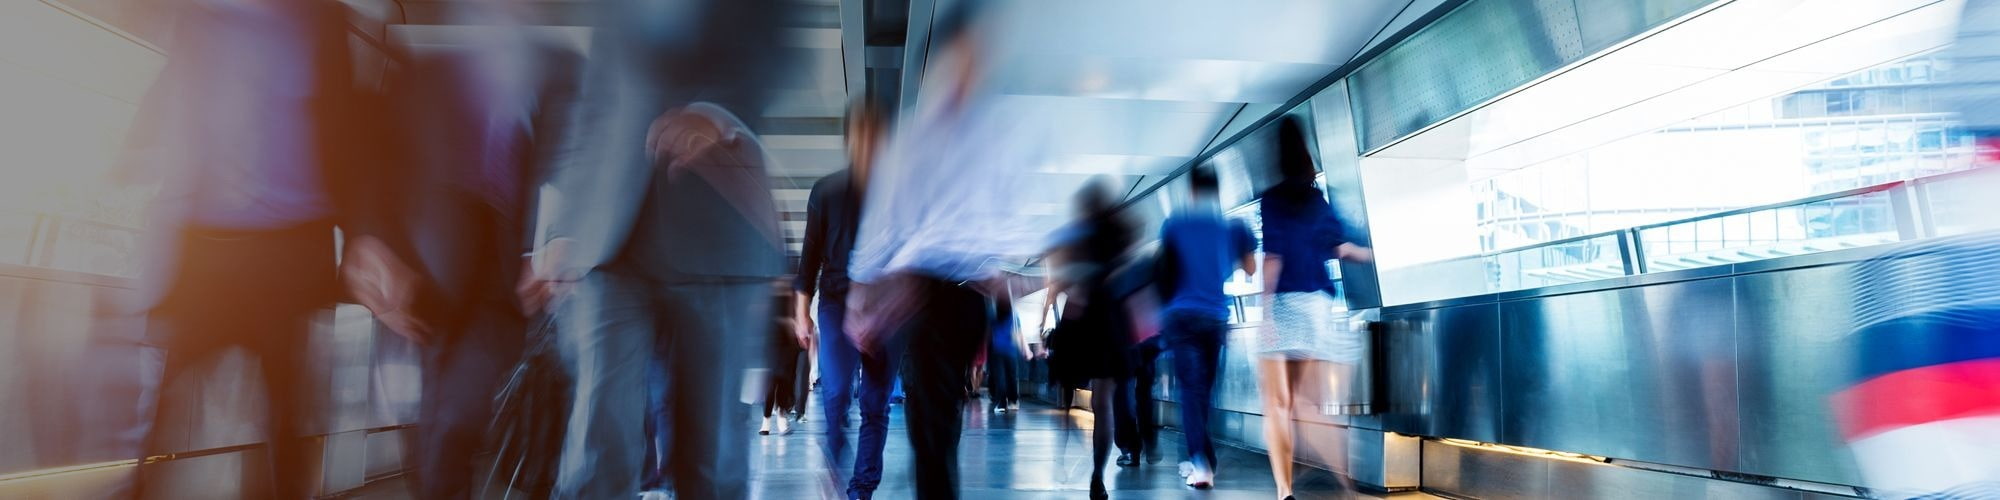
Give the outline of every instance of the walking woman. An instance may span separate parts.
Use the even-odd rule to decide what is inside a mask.
[[[1091,499],[1101,499],[1109,497],[1102,480],[1114,437],[1113,405],[1117,391],[1116,381],[1128,376],[1127,361],[1132,339],[1123,301],[1105,284],[1119,259],[1135,244],[1134,226],[1116,213],[1116,204],[1107,182],[1097,178],[1077,194],[1078,221],[1058,234],[1058,246],[1050,252],[1048,298],[1064,300],[1057,328],[1050,336],[1052,376],[1066,387],[1089,387],[1094,424]]]
[[[1305,380],[1327,380],[1330,394],[1340,392],[1353,375],[1364,348],[1358,333],[1340,327],[1334,314],[1336,290],[1327,263],[1333,259],[1364,261],[1371,259],[1370,250],[1343,240],[1342,228],[1324,194],[1315,184],[1316,168],[1309,153],[1303,126],[1296,117],[1280,122],[1278,140],[1280,183],[1264,192],[1260,201],[1265,255],[1263,263],[1264,301],[1271,313],[1259,336],[1257,370],[1264,403],[1264,431],[1279,499],[1292,499],[1295,422],[1298,406],[1297,389]],[[1346,475],[1346,441],[1335,434],[1325,456],[1346,490],[1353,490],[1352,480]]]

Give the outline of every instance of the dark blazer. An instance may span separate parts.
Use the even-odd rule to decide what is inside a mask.
[[[514,46],[458,48],[410,56],[403,67],[393,69],[385,88],[390,112],[383,124],[390,158],[376,183],[367,223],[405,260],[429,280],[417,304],[419,315],[448,327],[467,316],[474,306],[517,308],[513,292],[534,234],[535,197],[548,148],[541,147],[554,132],[559,110],[573,102],[575,65],[579,57],[549,42],[524,36]],[[505,161],[512,173],[504,193],[490,191],[478,184],[480,164]],[[526,75],[503,75],[478,62],[481,57],[529,61],[538,81]],[[518,85],[504,90],[482,91],[480,85]],[[493,128],[487,121],[499,120],[507,125]]]
[[[702,0],[672,3],[673,12],[660,11],[669,4],[639,0],[606,0],[600,3],[603,23],[594,32],[581,100],[565,112],[561,135],[552,146],[550,182],[559,195],[546,201],[548,238],[567,238],[573,242],[563,262],[552,263],[559,278],[574,278],[612,262],[626,247],[652,192],[657,159],[648,152],[655,122],[670,110],[695,108],[695,101],[715,103],[682,118],[709,121],[712,127],[731,130],[728,139],[747,138],[727,149],[743,149],[739,154],[715,153],[742,174],[754,169],[762,177],[761,150],[754,159],[747,151],[760,148],[747,126],[729,111],[762,110],[762,94],[776,82],[767,79],[784,52],[775,47],[779,6],[776,0]],[[736,243],[711,240],[718,230],[733,239],[752,239],[738,227],[717,227],[728,213],[708,211],[719,204],[692,200],[659,200],[683,206],[657,208],[686,227],[677,233],[692,240],[669,249],[665,264],[692,275],[756,277],[781,275],[783,264],[728,255]],[[764,208],[735,205],[736,213],[762,224]],[[737,185],[748,178],[703,178]],[[705,246],[692,239],[711,239]],[[766,191],[761,202],[771,203]]]

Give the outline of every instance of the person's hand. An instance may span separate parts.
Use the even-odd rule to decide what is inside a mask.
[[[414,269],[403,263],[387,245],[372,236],[362,235],[346,243],[340,274],[347,290],[359,303],[370,310],[380,322],[399,335],[419,344],[426,344],[432,329],[411,310],[421,288],[422,278]]]
[[[849,303],[844,330],[856,347],[864,353],[873,353],[884,338],[897,328],[901,327],[913,314],[921,299],[919,287],[921,282],[911,275],[896,275],[884,278],[876,283],[853,283],[849,297]]]
[[[810,349],[814,341],[814,332],[810,321],[801,321],[794,319],[789,321],[791,325],[794,339],[801,349]]]
[[[1373,253],[1371,248],[1344,242],[1335,249],[1335,258],[1352,262],[1366,263],[1373,261]]]
[[[516,289],[523,312],[529,316],[540,315],[549,304],[568,292],[568,281],[559,277],[557,272],[570,250],[573,240],[566,238],[557,238],[547,243],[541,251],[540,265],[536,266],[533,260],[524,263],[525,268],[521,280]]]

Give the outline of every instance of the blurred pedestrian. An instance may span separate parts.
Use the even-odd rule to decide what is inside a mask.
[[[989,394],[990,412],[1001,413],[1019,410],[1019,380],[1021,376],[1022,350],[1018,342],[1017,324],[1011,298],[1004,296],[995,298],[995,312],[991,343],[987,348],[986,366],[986,384]]]
[[[761,388],[747,373],[763,364],[770,310],[769,283],[783,274],[784,253],[761,142],[732,110],[761,109],[783,51],[774,46],[783,6],[774,0],[694,1],[609,0],[598,3],[580,102],[567,121],[550,174],[553,194],[542,205],[549,215],[535,280],[521,290],[537,303],[566,290],[560,343],[577,385],[555,495],[559,498],[633,498],[644,488],[669,488],[678,498],[747,498],[752,402]]]
[[[1031,190],[1026,173],[1044,163],[1044,129],[1022,116],[1004,114],[981,89],[985,50],[973,10],[977,2],[954,2],[930,28],[933,48],[924,72],[926,80],[912,115],[892,141],[886,157],[872,172],[850,272],[855,288],[851,293],[846,329],[866,351],[903,349],[907,418],[917,499],[957,498],[957,456],[967,372],[980,346],[987,343],[991,319],[988,296],[974,285],[998,275],[999,263],[1011,259],[1025,260],[1045,248],[1045,232],[1036,229],[1034,218],[1018,209],[1018,198]]]
[[[1332,259],[1369,260],[1369,250],[1344,240],[1341,225],[1316,180],[1317,172],[1301,120],[1289,116],[1280,122],[1277,137],[1279,183],[1261,193],[1259,202],[1263,232],[1263,301],[1270,313],[1259,332],[1257,355],[1258,386],[1263,394],[1265,441],[1279,498],[1292,499],[1295,431],[1301,384],[1309,380],[1329,380],[1332,400],[1339,401],[1346,383],[1350,382],[1363,355],[1364,339],[1335,315],[1337,290],[1327,265]],[[1355,489],[1347,473],[1345,436],[1337,433],[1325,441],[1328,453],[1322,454],[1346,490]]]
[[[1130,375],[1127,363],[1133,338],[1122,297],[1107,282],[1136,239],[1134,226],[1119,214],[1115,196],[1107,179],[1098,178],[1087,184],[1076,196],[1077,221],[1059,231],[1058,245],[1045,262],[1050,271],[1048,293],[1062,301],[1064,314],[1049,339],[1051,372],[1068,386],[1086,387],[1091,390],[1090,405],[1093,412],[1091,498],[1108,498],[1102,475],[1113,446],[1117,382]]]
[[[800,327],[789,314],[793,296],[790,285],[785,283],[774,296],[769,353],[769,375],[763,403],[763,423],[759,430],[759,435],[789,434],[807,396],[802,387],[802,378],[809,376],[810,366],[805,364],[808,340],[797,331]]]
[[[848,269],[861,219],[862,201],[876,153],[887,132],[886,113],[880,102],[864,96],[851,102],[846,119],[849,167],[817,181],[808,196],[807,220],[795,290],[794,315],[808,341],[818,342],[823,408],[827,429],[825,452],[836,483],[851,462],[853,472],[842,487],[848,498],[870,499],[882,478],[882,458],[888,434],[889,405],[894,385],[897,353],[886,350],[863,352],[846,333],[849,282]],[[848,408],[858,398],[860,405],[859,444],[849,462],[847,433]],[[816,339],[811,305],[817,296],[818,302]]]
[[[562,499],[636,496],[646,470],[659,470],[658,486],[670,485],[680,497],[744,498],[748,476],[749,390],[745,367],[761,365],[770,304],[768,283],[781,273],[782,257],[760,142],[735,115],[711,103],[697,103],[669,111],[657,121],[651,143],[656,167],[630,172],[605,169],[579,175],[630,175],[645,188],[627,235],[595,232],[582,220],[557,218],[545,256],[555,268],[544,276],[576,276],[564,331],[578,386],[557,494]],[[592,199],[568,209],[586,213],[619,209],[613,200]],[[579,248],[617,249],[591,257]],[[615,247],[603,245],[604,237],[623,241]]]
[[[1213,170],[1204,164],[1189,172],[1190,196],[1188,203],[1162,224],[1159,262],[1162,272],[1158,285],[1164,303],[1160,334],[1173,356],[1181,419],[1189,460],[1182,469],[1189,487],[1211,488],[1218,463],[1206,421],[1213,404],[1212,395],[1228,320],[1230,300],[1223,287],[1236,270],[1255,271],[1256,239],[1244,223],[1226,218],[1220,207],[1218,180]]]
[[[485,433],[493,417],[492,395],[522,354],[528,316],[513,290],[523,276],[533,231],[533,191],[539,183],[537,154],[545,139],[555,134],[553,120],[573,96],[573,83],[559,77],[574,67],[577,56],[517,28],[495,27],[478,43],[414,55],[392,73],[389,88],[396,130],[394,171],[374,205],[382,226],[391,228],[394,265],[418,269],[417,299],[407,313],[428,329],[421,332],[398,331],[422,345],[424,374],[417,443],[414,447],[416,491],[423,498],[470,498],[476,476],[473,457],[486,445]]]
[[[1829,400],[1863,485],[1875,498],[1992,498],[2000,494],[2000,412],[2000,297],[1991,285],[2000,279],[2000,237],[1989,231],[1937,238],[1894,249],[1853,266],[1851,287],[1855,294],[1852,329],[1846,338],[1856,355],[1845,387]],[[1945,53],[1950,71],[1946,81],[1933,85],[1937,97],[1978,143],[1977,169],[2000,164],[2000,42],[2000,1],[1965,1],[1955,42]],[[1951,198],[1951,213],[1992,215],[1993,202],[1980,198]],[[1982,173],[1963,179],[1981,179]]]
[[[135,179],[158,179],[163,186],[152,208],[141,300],[152,323],[148,339],[164,350],[163,386],[191,382],[231,348],[240,348],[257,361],[265,406],[263,464],[244,467],[270,490],[245,493],[258,498],[303,499],[315,495],[305,434],[305,404],[318,393],[309,383],[312,366],[306,352],[312,317],[337,299],[335,226],[347,235],[342,273],[353,282],[372,281],[358,298],[382,315],[412,304],[410,269],[384,265],[389,252],[365,216],[378,176],[380,145],[363,132],[379,124],[380,96],[354,85],[345,21],[348,11],[338,2],[227,2],[195,0],[178,10],[165,68],[143,99],[127,155]],[[188,430],[163,428],[162,416],[201,403],[168,396],[199,393],[161,388],[142,453],[151,456],[190,450],[172,448]],[[138,497],[166,495],[148,477],[156,466],[143,466],[133,492]],[[402,322],[398,331],[423,331],[422,326]]]

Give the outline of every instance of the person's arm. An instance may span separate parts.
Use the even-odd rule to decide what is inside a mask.
[[[1238,266],[1246,273],[1254,274],[1258,271],[1256,258],[1257,246],[1256,238],[1242,222],[1237,221],[1232,224],[1233,239],[1239,255]]]
[[[1262,289],[1260,293],[1260,302],[1265,305],[1264,309],[1268,315],[1272,305],[1275,301],[1276,290],[1279,278],[1278,277],[1283,267],[1283,260],[1281,255],[1267,252],[1263,260],[1262,277]]]
[[[1347,240],[1344,227],[1328,205],[1324,211],[1320,231],[1321,241],[1330,244],[1334,247],[1333,254],[1335,259],[1360,263],[1372,262],[1372,249],[1359,245]]]
[[[823,271],[827,225],[825,209],[825,192],[817,185],[810,192],[807,203],[807,225],[802,245],[800,265],[794,284],[795,299],[792,314],[801,327],[797,331],[800,342],[808,344],[815,333],[810,311],[810,304],[817,291],[818,280]]]
[[[1038,322],[1038,332],[1048,332],[1049,320],[1062,289],[1060,281],[1049,275],[1045,280],[1044,298]]]

